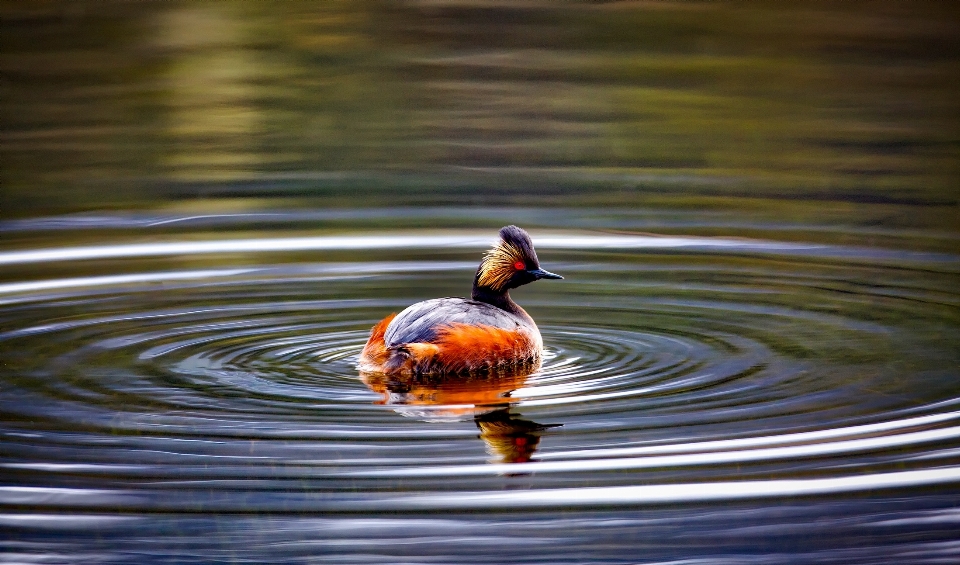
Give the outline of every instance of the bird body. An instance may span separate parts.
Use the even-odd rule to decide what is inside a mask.
[[[509,290],[542,278],[559,279],[563,277],[541,270],[528,233],[515,226],[506,226],[500,230],[500,240],[485,256],[476,273],[471,299],[449,297],[429,300],[414,304],[399,313],[388,316],[375,326],[360,358],[360,370],[406,375],[475,373],[503,369],[515,369],[527,366],[537,368],[542,360],[543,342],[535,321],[509,297]]]

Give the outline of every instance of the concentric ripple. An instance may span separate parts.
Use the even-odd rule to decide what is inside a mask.
[[[699,523],[700,533],[756,540],[760,527],[785,540],[817,507],[823,511],[811,560],[841,559],[852,543],[866,560],[878,554],[892,517],[876,510],[885,505],[912,533],[905,543],[923,560],[950,552],[944,528],[919,525],[956,523],[955,503],[960,492],[960,384],[957,346],[960,262],[952,255],[720,239],[553,235],[536,241],[544,265],[567,278],[515,290],[515,297],[538,321],[548,350],[544,366],[536,373],[453,379],[394,379],[358,373],[355,362],[372,324],[422,298],[466,293],[482,242],[469,233],[449,237],[297,238],[53,249],[0,253],[0,264],[45,263],[50,276],[1,284],[3,447],[0,523],[21,533],[20,539],[90,548],[88,534],[96,530],[104,550],[154,542],[173,528],[185,540],[173,561],[218,561],[222,556],[203,532],[221,531],[223,543],[258,529],[243,559],[269,562],[279,546],[309,548],[319,529],[338,528],[357,545],[323,546],[325,555],[350,560],[372,550],[373,538],[357,533],[382,527],[376,555],[395,555],[421,529],[433,531],[440,561],[466,547],[510,543],[509,556],[561,563],[572,546],[591,545],[613,563],[624,549],[594,529],[607,522],[612,536],[626,523],[661,538],[677,522]],[[59,270],[93,258],[134,261],[111,276],[58,276]],[[204,269],[161,269],[145,257],[211,255],[230,253]],[[249,513],[270,514],[272,526],[251,525]],[[316,254],[349,250],[353,259],[339,262]],[[271,263],[274,254],[313,252]],[[718,546],[706,544],[700,553],[708,560]],[[404,257],[384,261],[384,249]],[[33,550],[10,542],[5,549]]]

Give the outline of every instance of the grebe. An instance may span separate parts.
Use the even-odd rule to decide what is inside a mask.
[[[483,258],[475,275],[471,298],[441,298],[415,303],[398,314],[391,314],[373,327],[370,337],[361,354],[359,368],[363,371],[402,375],[457,374],[510,370],[523,366],[538,367],[542,357],[543,345],[540,333],[533,319],[509,296],[509,290],[540,279],[563,279],[558,275],[541,269],[529,235],[519,227],[509,225],[499,231],[500,240]]]

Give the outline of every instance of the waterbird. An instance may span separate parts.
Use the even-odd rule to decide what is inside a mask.
[[[359,367],[361,371],[407,376],[488,373],[494,371],[514,371],[521,367],[538,368],[543,356],[543,341],[537,325],[525,310],[510,298],[509,290],[542,279],[563,279],[560,275],[542,269],[527,231],[511,224],[500,229],[498,242],[485,253],[476,272],[470,299],[450,297],[427,300],[411,305],[398,314],[390,314],[374,326],[360,357]]]

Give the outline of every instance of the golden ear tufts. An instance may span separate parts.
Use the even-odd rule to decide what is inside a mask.
[[[514,263],[519,261],[526,262],[523,252],[517,247],[512,244],[501,240],[492,248],[486,252],[481,263],[478,279],[479,285],[499,291],[503,290],[514,273]]]

